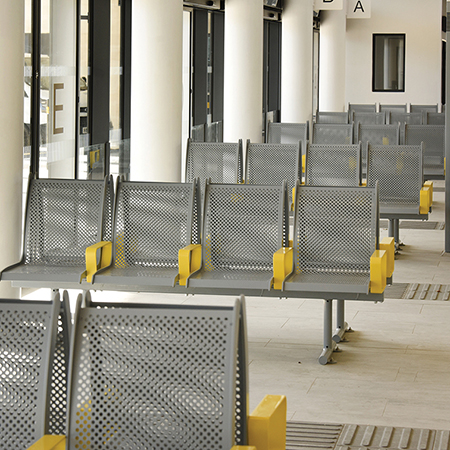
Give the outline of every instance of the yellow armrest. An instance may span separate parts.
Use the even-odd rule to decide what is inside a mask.
[[[111,263],[112,251],[112,243],[109,241],[102,241],[97,243],[86,248],[85,254],[86,262],[86,270],[83,275],[87,278],[87,282],[92,283],[92,279],[96,272],[101,269],[108,267]],[[97,252],[100,248],[101,252],[100,261],[97,265]]]
[[[179,268],[179,274],[178,276],[180,286],[186,286],[187,278],[193,273],[200,269],[202,260],[201,244],[191,244],[181,249],[180,249],[178,254]]]
[[[395,257],[395,242],[394,237],[386,237],[381,240],[380,246],[380,250],[386,251],[387,263],[386,276],[388,278],[392,277],[394,271]]]
[[[305,173],[306,161],[306,154],[303,154],[302,157],[302,173]]]
[[[420,198],[419,213],[422,214],[428,214],[431,205],[430,200],[430,193],[429,186],[424,185],[421,190],[420,193]]]
[[[290,210],[292,211],[294,210],[295,198],[296,189],[295,186],[292,189],[292,201],[290,206]]]
[[[273,285],[274,289],[282,290],[284,279],[293,271],[293,247],[283,247],[276,252],[273,256]]]
[[[362,187],[367,187],[367,181],[362,181],[361,184]]]
[[[66,440],[65,436],[49,435],[45,435],[39,440],[28,448],[28,450],[65,450]]]
[[[370,293],[383,293],[386,286],[387,268],[387,255],[385,250],[375,250],[370,259]]]
[[[423,186],[426,187],[426,185],[429,189],[430,199],[430,206],[432,205],[433,199],[433,190],[434,184],[433,186],[433,181],[429,180],[425,182]]]
[[[248,418],[248,444],[257,448],[257,450],[284,450],[286,445],[286,421],[287,405],[285,396],[275,395],[266,395],[264,398]]]

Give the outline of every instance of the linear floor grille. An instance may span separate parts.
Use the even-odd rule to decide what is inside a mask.
[[[425,300],[448,301],[450,300],[450,285],[421,283],[394,283],[390,286],[387,286],[385,290],[385,298],[407,299],[412,300]]]
[[[314,423],[294,422],[287,422],[286,443],[286,450],[296,450],[300,449],[304,450],[323,449],[334,449],[343,427],[342,425],[318,424]]]

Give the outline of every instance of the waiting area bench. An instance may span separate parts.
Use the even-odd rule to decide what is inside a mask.
[[[286,430],[286,397],[277,395],[267,395],[253,413],[248,415],[247,341],[244,298],[237,299],[231,306],[204,306],[148,304],[93,303],[88,292],[83,303],[80,294],[75,310],[68,405],[67,434],[59,436],[45,436],[29,450],[96,449],[102,448],[138,450],[151,448],[185,450],[201,448],[212,448],[222,450],[239,449],[274,450],[285,448]],[[45,445],[45,441],[53,441],[53,445]]]
[[[278,143],[293,144],[297,145],[300,141],[303,149],[305,147],[309,139],[309,122],[303,123],[288,123],[284,122],[280,123],[268,122],[268,133],[266,141],[268,143]]]
[[[324,123],[314,123],[313,128],[312,144],[336,144],[347,145],[353,143],[354,135],[354,129],[353,124],[346,124]]]

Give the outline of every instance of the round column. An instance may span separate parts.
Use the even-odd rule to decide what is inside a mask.
[[[0,0],[0,59],[3,68],[0,72],[0,97],[3,106],[0,110],[0,120],[2,132],[2,137],[0,173],[0,209],[3,213],[3,217],[0,223],[0,271],[7,266],[19,261],[21,253],[22,219],[22,196],[24,116],[24,1]],[[0,282],[0,297],[18,298],[20,294],[19,288],[11,288],[10,282]]]
[[[282,18],[282,57],[281,100],[281,122],[304,123],[312,118],[313,82],[312,78],[313,56],[313,0],[285,0]]]
[[[130,178],[134,181],[181,181],[182,92],[182,52],[183,6],[182,0],[166,0],[158,2],[145,0],[133,0],[132,11],[132,57],[130,162]]]
[[[321,15],[320,36],[320,52],[319,95],[319,110],[324,111],[332,111],[341,112],[346,110],[345,97],[346,32],[346,2],[344,2],[344,6],[342,10],[338,10],[322,11]]]
[[[235,142],[239,139],[243,139],[244,145],[247,139],[257,143],[262,142],[262,131],[263,127],[262,110],[263,75],[263,2],[259,0],[227,0],[225,6],[224,76],[224,142]]]

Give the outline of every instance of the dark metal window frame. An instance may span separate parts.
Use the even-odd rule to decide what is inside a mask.
[[[405,77],[406,65],[406,33],[374,33],[372,40],[372,92],[398,93],[404,93],[406,88],[405,83],[406,75]],[[376,69],[375,71],[376,66],[375,62],[376,48],[376,40],[378,36],[391,37],[396,37],[398,38],[403,37],[404,46],[403,67],[403,89],[375,89],[375,75]]]

